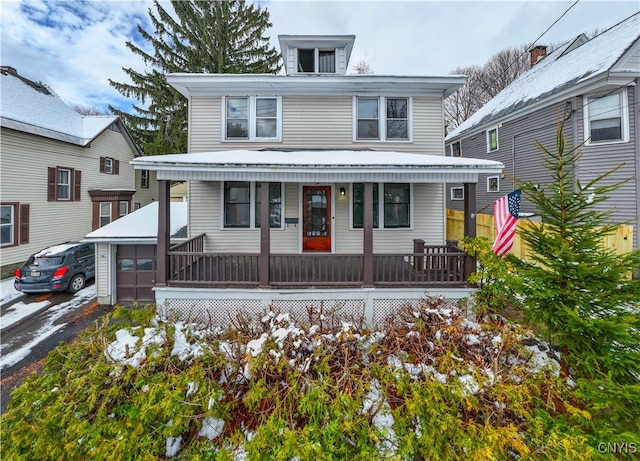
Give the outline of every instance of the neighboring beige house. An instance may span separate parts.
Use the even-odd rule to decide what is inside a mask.
[[[136,169],[156,171],[158,182],[158,245],[154,294],[158,308],[174,311],[206,311],[226,321],[235,308],[256,312],[270,306],[302,310],[309,304],[340,305],[346,314],[363,315],[369,320],[384,314],[387,308],[423,297],[426,291],[439,295],[467,289],[466,277],[473,266],[463,253],[445,240],[445,182],[462,182],[472,195],[479,174],[500,174],[504,166],[499,161],[451,158],[444,154],[443,99],[464,84],[465,77],[347,75],[347,68],[355,36],[280,36],[280,42],[287,75],[168,74],[167,81],[189,100],[189,153],[138,158],[132,162]],[[188,181],[188,241],[170,249],[170,185],[176,181]]]
[[[156,172],[147,170],[135,170],[135,178],[136,192],[133,206],[133,210],[136,210],[144,206],[157,200],[157,192],[158,194],[157,185]]]
[[[184,181],[180,182],[171,185],[170,190],[170,201],[175,202],[183,202],[187,201],[188,197],[188,182]]]
[[[1,71],[1,126],[0,233],[1,239],[0,256],[3,274],[19,265],[31,254],[47,246],[61,242],[79,240],[90,232],[129,213],[137,200],[136,195],[135,173],[130,161],[141,155],[120,119],[114,116],[83,116],[68,106],[49,88],[20,76],[14,68],[2,66]]]

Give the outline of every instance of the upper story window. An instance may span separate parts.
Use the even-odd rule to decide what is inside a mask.
[[[356,140],[406,141],[411,140],[410,125],[410,116],[411,112],[410,108],[411,98],[377,97],[357,97],[355,110],[356,118]]]
[[[584,112],[585,128],[585,137],[588,138],[588,144],[625,141],[628,141],[629,123],[626,90],[622,90],[615,93],[609,94],[602,96],[590,96],[585,98]]]
[[[260,210],[261,206],[260,197],[262,183],[257,183],[246,181],[228,181],[224,183],[224,228],[260,228]],[[269,206],[270,228],[282,228],[282,212],[283,206],[282,187],[282,183],[268,183],[269,187]]]
[[[411,193],[410,184],[406,183],[385,183],[381,184],[373,183],[373,228],[379,228],[380,215],[383,217],[383,228],[409,228],[411,225]],[[361,183],[354,183],[352,197],[352,224],[353,228],[362,228],[364,216],[364,185]]]
[[[119,174],[119,160],[108,157],[100,157],[100,171],[101,173],[117,175]]]
[[[141,177],[140,175],[141,181],[141,188],[149,188],[149,170],[141,170]]]
[[[498,128],[496,127],[491,129],[487,130],[487,152],[493,152],[497,150],[498,150],[499,146],[498,141]]]
[[[450,145],[450,155],[453,157],[461,157],[461,143],[459,142],[455,142]]]
[[[245,97],[227,97],[225,104],[225,140],[261,141],[272,141],[280,139],[281,127],[281,110],[280,97],[267,97],[247,96]]]
[[[81,171],[70,168],[60,167],[49,167],[47,177],[47,201],[80,201],[81,197]]]
[[[329,49],[325,50],[316,48],[306,49],[299,48],[297,53],[298,63],[298,72],[305,73],[336,73],[336,56],[335,49]]]
[[[57,200],[70,200],[71,196],[71,170],[58,168],[57,173],[57,192],[56,194]]]

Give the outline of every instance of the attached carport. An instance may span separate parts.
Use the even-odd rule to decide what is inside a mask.
[[[96,243],[96,296],[101,304],[141,305],[156,302],[152,287],[155,285],[158,214],[158,203],[154,202],[86,235],[83,240]],[[171,241],[177,243],[187,238],[187,213],[188,204],[184,202],[173,202],[171,206]]]

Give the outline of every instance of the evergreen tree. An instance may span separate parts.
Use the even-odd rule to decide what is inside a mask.
[[[612,214],[616,210],[593,206],[607,200],[609,195],[627,181],[617,182],[610,177],[620,166],[604,173],[583,185],[575,176],[575,167],[582,154],[580,147],[566,148],[562,132],[564,122],[560,122],[557,131],[555,153],[538,144],[544,155],[545,166],[551,174],[550,184],[545,187],[528,182],[522,186],[523,193],[536,207],[542,219],[541,225],[524,228],[520,233],[531,250],[529,262],[520,262],[514,282],[519,284],[526,316],[535,323],[542,326],[552,342],[561,349],[565,373],[570,370],[593,409],[607,411],[606,420],[628,425],[633,430],[640,430],[640,280],[631,276],[640,265],[640,250],[620,255],[604,246],[603,237],[613,232],[619,226],[612,223]]]
[[[268,39],[264,34],[271,25],[267,10],[241,0],[217,1],[171,0],[176,19],[163,8],[158,1],[154,0],[157,15],[149,9],[149,15],[155,31],[150,33],[138,25],[138,31],[153,49],[153,54],[129,41],[125,44],[131,51],[140,56],[149,70],[140,72],[128,67],[123,70],[131,78],[131,83],[121,83],[109,80],[110,84],[126,97],[139,99],[140,104],[133,105],[133,113],[128,113],[110,106],[111,111],[122,118],[136,141],[146,155],[187,152],[187,100],[167,83],[165,74],[178,72],[209,73],[276,73],[280,67],[280,56],[276,49],[270,46]]]

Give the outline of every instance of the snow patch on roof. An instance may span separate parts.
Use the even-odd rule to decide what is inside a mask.
[[[0,82],[1,94],[0,102],[1,106],[0,114],[2,118],[30,126],[49,130],[53,133],[42,132],[41,134],[48,137],[59,138],[56,134],[72,136],[80,139],[74,143],[86,144],[93,139],[119,118],[115,116],[83,116],[70,107],[57,95],[43,85],[32,82],[3,69]],[[23,131],[35,133],[33,129],[26,127]],[[63,140],[69,142],[69,138],[65,136]]]
[[[549,96],[603,74],[613,67],[640,35],[640,12],[636,14],[572,50],[564,54],[566,46],[556,50],[514,81],[468,119],[462,123],[446,137],[446,141],[460,136],[478,126],[490,123],[535,103]]]
[[[106,241],[130,238],[137,239],[147,238],[152,239],[157,237],[158,227],[158,202],[153,202],[106,225],[86,235],[84,240],[89,241]],[[188,203],[184,202],[170,202],[170,235],[173,235],[187,225],[188,209]]]

